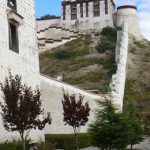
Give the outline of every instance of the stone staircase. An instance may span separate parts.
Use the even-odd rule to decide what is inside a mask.
[[[40,30],[37,32],[38,40],[38,44],[40,51],[41,52],[45,52],[43,51],[49,50],[58,46],[65,44],[65,43],[73,40],[78,38],[82,35],[84,34],[80,33],[77,31],[72,30],[68,29],[55,25],[52,25],[47,28]]]

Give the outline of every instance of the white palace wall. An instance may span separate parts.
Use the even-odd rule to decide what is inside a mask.
[[[126,74],[126,69],[128,54],[128,43],[129,39],[128,34],[128,24],[125,20],[122,26],[122,31],[118,31],[117,41],[116,50],[116,58],[117,68],[116,75],[115,73],[112,77],[112,80],[110,84],[111,94],[111,96],[114,102],[115,102],[119,103],[117,104],[121,111],[123,106],[124,92],[125,88]]]
[[[38,85],[40,84],[39,79],[39,63],[38,50],[37,43],[36,26],[35,15],[34,4],[34,0],[17,0],[17,13],[21,15],[24,19],[22,20],[24,21],[23,25],[19,26],[18,30],[19,46],[19,53],[17,53],[9,49],[9,37],[8,24],[7,11],[8,9],[6,0],[1,0],[0,3],[0,82],[4,82],[5,77],[9,76],[8,75],[8,69],[11,69],[12,75],[18,74],[22,76],[23,82],[23,83],[27,83],[28,86],[32,86],[34,88]],[[1,116],[0,117],[0,141],[4,141],[9,139],[18,138],[18,133],[9,133],[4,129]],[[38,138],[44,139],[44,135],[42,131],[35,130],[31,132],[31,137],[37,139]],[[0,100],[2,100],[2,93],[0,93]]]
[[[92,1],[87,1],[88,3],[88,17],[86,17],[86,3],[84,0],[83,5],[83,16],[81,19],[80,8],[80,3],[77,3],[77,19],[71,20],[71,4],[68,4],[64,7],[66,7],[66,13],[65,20],[63,19],[63,15],[62,15],[61,20],[61,26],[67,28],[76,30],[82,32],[100,31],[105,27],[109,26],[113,26],[114,24],[113,19],[113,15],[115,12],[114,6],[110,0],[107,0],[108,13],[106,15],[105,10],[105,1],[99,1],[99,7],[100,15],[98,16],[94,16],[93,12],[94,12],[93,8],[93,4],[94,0]],[[63,5],[62,7],[62,14],[63,14]]]
[[[89,121],[88,123],[92,121],[94,118],[94,109],[97,108],[97,105],[95,100],[102,99],[103,96],[102,95],[98,95],[91,93],[88,92],[78,88],[79,87],[72,86],[66,83],[60,82],[52,78],[48,78],[45,76],[41,75],[40,80],[41,80],[42,98],[44,102],[44,107],[46,112],[50,112],[51,113],[52,121],[52,125],[47,125],[45,129],[45,134],[68,134],[73,133],[73,129],[67,125],[66,127],[65,124],[63,121],[63,109],[62,104],[63,94],[63,90],[67,93],[71,95],[71,94],[75,94],[77,99],[80,93],[83,97],[84,95],[84,101],[86,101],[88,102],[91,109],[90,114]],[[87,126],[83,126],[85,127],[81,127],[81,132],[86,132],[87,130]]]

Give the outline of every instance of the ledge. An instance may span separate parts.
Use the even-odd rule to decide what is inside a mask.
[[[23,25],[24,24],[24,20],[22,19],[24,19],[21,15],[14,11],[9,9],[7,9],[7,12],[8,20],[18,26]]]
[[[128,9],[129,8],[137,10],[137,7],[133,5],[123,5],[118,7],[117,6],[117,10],[124,9]]]

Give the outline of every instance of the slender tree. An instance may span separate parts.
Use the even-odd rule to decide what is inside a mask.
[[[96,118],[94,122],[89,126],[89,131],[91,134],[93,138],[93,144],[98,147],[102,149],[107,149],[111,150],[112,148],[116,148],[120,150],[124,149],[125,148],[130,144],[131,146],[131,150],[133,145],[138,143],[141,141],[142,141],[143,132],[142,131],[143,129],[141,121],[135,114],[133,109],[130,109],[128,106],[128,112],[126,113],[121,113],[117,112],[117,110],[114,106],[111,100],[107,100],[107,99],[104,101],[97,101],[97,103],[99,107],[100,108],[96,110]]]
[[[3,95],[3,101],[0,102],[0,105],[2,109],[2,113],[3,123],[6,130],[10,132],[18,131],[20,134],[22,142],[23,148],[25,150],[25,143],[27,139],[31,129],[37,129],[41,130],[45,127],[46,123],[51,124],[51,120],[50,113],[48,113],[46,117],[40,118],[44,115],[44,111],[41,107],[41,95],[38,86],[33,92],[31,88],[26,85],[22,85],[21,80],[22,82],[22,80],[21,76],[17,75],[13,76],[9,70],[9,76],[5,79],[5,83],[0,83],[0,87],[2,91]]]
[[[64,118],[65,119],[63,119],[66,124],[72,127],[73,127],[74,132],[76,140],[76,146],[77,150],[79,149],[79,144],[78,135],[80,131],[79,130],[81,126],[85,126],[88,121],[88,118],[90,114],[89,113],[90,111],[89,104],[86,102],[84,105],[83,102],[84,97],[80,95],[77,101],[75,95],[71,95],[71,96],[68,94],[63,93],[65,94],[63,95],[64,99],[62,101],[64,113],[63,112]]]
[[[126,133],[128,133],[128,139],[129,143],[131,146],[130,150],[131,149],[132,150],[133,149],[133,145],[140,143],[142,141],[143,141],[144,128],[144,124],[142,120],[140,118],[134,103],[129,101],[130,102],[126,102],[126,104],[124,106],[123,117],[126,119],[127,123]]]
[[[100,108],[96,110],[96,117],[95,121],[91,124],[90,124],[89,128],[89,132],[91,133],[93,140],[93,144],[98,147],[102,149],[107,149],[111,150],[113,147],[113,143],[115,139],[116,141],[116,135],[118,131],[119,130],[117,125],[120,121],[119,112],[117,115],[116,110],[113,104],[110,100],[105,100],[107,101],[97,101],[97,103],[99,107]]]

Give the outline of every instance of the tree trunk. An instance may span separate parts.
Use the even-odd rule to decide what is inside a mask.
[[[109,146],[109,150],[111,150],[111,146]]]
[[[23,150],[26,150],[25,140],[24,136],[24,132],[20,132],[20,134],[22,142],[22,146]]]
[[[130,149],[132,150],[133,149],[133,145],[131,143],[131,148]]]
[[[78,134],[75,127],[74,130],[75,137],[76,145],[76,150],[79,150],[79,143]]]

